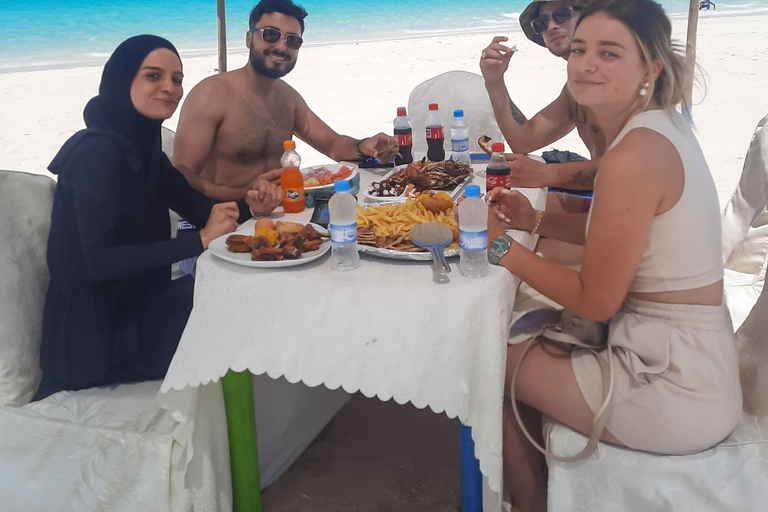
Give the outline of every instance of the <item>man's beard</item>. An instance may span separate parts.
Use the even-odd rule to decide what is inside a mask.
[[[264,55],[259,54],[251,48],[249,59],[251,67],[258,73],[266,77],[274,79],[281,78],[290,72],[294,67],[297,61],[293,60],[290,60],[290,55],[276,51],[266,51]],[[283,69],[266,67],[266,55],[269,53],[286,58],[286,67]]]

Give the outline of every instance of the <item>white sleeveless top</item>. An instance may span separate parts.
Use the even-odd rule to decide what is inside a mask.
[[[610,147],[616,146],[633,128],[645,128],[657,132],[673,144],[682,161],[685,177],[684,189],[678,202],[669,210],[656,216],[652,223],[647,245],[629,290],[633,292],[661,292],[694,289],[718,282],[723,276],[721,218],[716,188],[701,148],[689,124],[680,114],[673,110],[651,110],[640,113],[629,120]],[[591,217],[591,207],[587,223],[588,230]]]

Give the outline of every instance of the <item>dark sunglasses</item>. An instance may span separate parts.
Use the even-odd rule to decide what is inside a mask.
[[[252,29],[252,32],[260,32],[263,41],[271,45],[275,45],[284,37],[286,45],[289,49],[297,50],[302,46],[303,40],[300,36],[293,34],[283,34],[279,29],[272,27],[267,27],[263,28],[256,28]]]
[[[574,10],[572,6],[562,7],[555,10],[549,15],[546,14],[538,17],[530,22],[535,34],[541,34],[547,30],[550,23],[550,19],[554,21],[556,24],[561,25],[572,19],[574,15]]]

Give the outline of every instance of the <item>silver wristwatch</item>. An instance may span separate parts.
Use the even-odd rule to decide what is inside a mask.
[[[508,233],[504,233],[493,240],[490,244],[488,258],[489,262],[495,265],[499,265],[499,260],[508,252],[514,240]]]

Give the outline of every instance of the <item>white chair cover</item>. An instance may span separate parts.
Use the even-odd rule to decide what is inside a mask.
[[[723,251],[726,270],[725,281],[726,289],[725,294],[734,325],[737,330],[746,318],[762,291],[768,259],[768,126],[768,115],[758,123],[749,147],[739,184],[725,208],[722,219],[723,231]]]
[[[163,126],[161,129],[161,134],[162,150],[168,157],[171,161],[173,158],[174,146],[175,132],[172,130]]]
[[[414,159],[420,159],[426,155],[427,146],[426,142],[425,125],[429,103],[438,103],[440,113],[445,129],[445,141],[444,146],[448,156],[451,150],[450,127],[455,109],[462,109],[469,128],[470,152],[475,153],[482,152],[477,143],[477,139],[483,135],[488,135],[495,142],[503,141],[503,137],[495,119],[482,76],[464,71],[449,71],[425,81],[414,88],[410,95],[408,103],[408,113],[413,131],[413,145]]]

